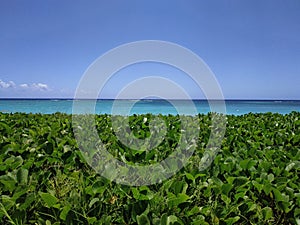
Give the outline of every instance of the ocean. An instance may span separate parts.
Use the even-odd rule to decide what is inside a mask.
[[[205,114],[211,112],[210,107],[207,100],[193,100],[193,105],[196,110],[194,113],[190,113],[189,107],[192,107],[187,100],[176,100],[171,103],[165,100],[155,99],[144,99],[139,101],[131,100],[98,100],[96,101],[94,113],[99,114],[119,114],[144,114],[148,113],[157,114],[165,114],[163,115],[172,114],[192,114],[198,113]],[[28,113],[33,113],[50,114],[58,112],[72,114],[73,103],[72,99],[0,99],[0,112],[9,113],[21,112]],[[274,113],[287,114],[293,111],[296,111],[300,112],[300,101],[296,100],[225,100],[226,112],[229,115],[240,115],[250,113],[265,113],[270,112]],[[86,111],[87,105],[91,105],[95,101],[88,100],[73,100],[76,101],[80,101],[80,113],[90,113]],[[112,106],[118,102],[118,107],[114,108],[114,112]]]

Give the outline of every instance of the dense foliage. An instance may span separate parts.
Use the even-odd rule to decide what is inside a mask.
[[[58,113],[52,115],[30,114],[0,114],[0,218],[1,224],[160,224],[165,225],[170,224],[300,224],[300,113],[294,112],[288,115],[274,114],[249,114],[241,116],[227,116],[226,134],[219,153],[210,167],[202,172],[198,170],[197,165],[205,149],[210,133],[210,115],[199,115],[200,126],[201,130],[196,151],[191,159],[191,163],[169,179],[157,184],[149,186],[133,187],[117,184],[101,177],[85,162],[75,140],[72,127],[72,116]],[[101,139],[111,153],[128,163],[149,163],[161,160],[171,153],[178,140],[180,121],[178,116],[161,116],[167,123],[167,134],[161,144],[148,154],[127,148],[116,137],[112,129],[109,115],[96,116],[97,128]],[[136,137],[142,139],[149,136],[149,126],[145,121],[150,121],[155,116],[148,114],[130,117],[130,125]]]

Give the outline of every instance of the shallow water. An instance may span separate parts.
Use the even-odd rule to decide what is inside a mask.
[[[158,114],[190,114],[203,113],[205,114],[211,111],[208,101],[204,100],[193,100],[192,102],[185,100],[176,100],[171,102],[155,99],[156,100],[145,99],[140,101],[132,100],[98,100],[95,102],[91,100],[76,100],[77,105],[77,109],[76,113],[91,113],[89,112],[100,114],[143,114],[147,113]],[[73,111],[73,100],[69,99],[0,99],[0,112],[12,113],[16,112],[35,113],[49,114],[52,113],[59,112],[71,114]],[[264,113],[268,112],[286,114],[295,111],[300,112],[300,101],[292,101],[270,100],[266,101],[248,100],[226,100],[226,114],[240,115],[252,112],[253,113]],[[210,103],[219,105],[218,101],[211,101]]]

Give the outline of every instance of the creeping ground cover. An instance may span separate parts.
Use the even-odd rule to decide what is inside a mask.
[[[199,164],[207,145],[210,134],[212,114],[198,115],[200,131],[196,144],[196,149],[188,164],[172,177],[159,183],[148,186],[128,186],[115,183],[98,175],[86,161],[78,147],[73,131],[71,115],[57,113],[49,115],[16,113],[12,114],[0,114],[0,224],[158,224],[162,225],[187,224],[300,224],[300,113],[293,112],[286,115],[268,113],[264,114],[250,114],[239,116],[227,116],[226,132],[219,152],[211,165],[203,171],[199,171]],[[180,127],[180,117],[172,115],[133,115],[129,117],[129,126],[136,138],[143,140],[150,136],[149,122],[159,116],[166,124],[164,137],[159,144],[152,149],[131,149],[118,139],[112,125],[111,115],[95,115],[95,123],[102,146],[116,158],[129,164],[151,164],[165,159],[177,146],[182,132],[189,132],[189,126],[184,131]]]

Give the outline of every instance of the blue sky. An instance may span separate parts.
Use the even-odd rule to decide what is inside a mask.
[[[64,97],[68,98],[72,97],[81,77],[92,62],[107,51],[125,43],[142,40],[162,40],[176,43],[189,49],[202,58],[214,73],[226,99],[300,99],[300,0],[279,1],[275,0],[207,1],[116,1],[112,0],[108,1],[16,1],[11,1],[0,1],[0,97]],[[140,76],[151,75],[160,75],[179,83],[194,98],[202,98],[202,92],[187,76],[167,67],[146,64],[125,69],[111,79],[101,93],[101,97],[106,98],[114,97],[122,87]],[[138,89],[131,97],[138,96]]]

